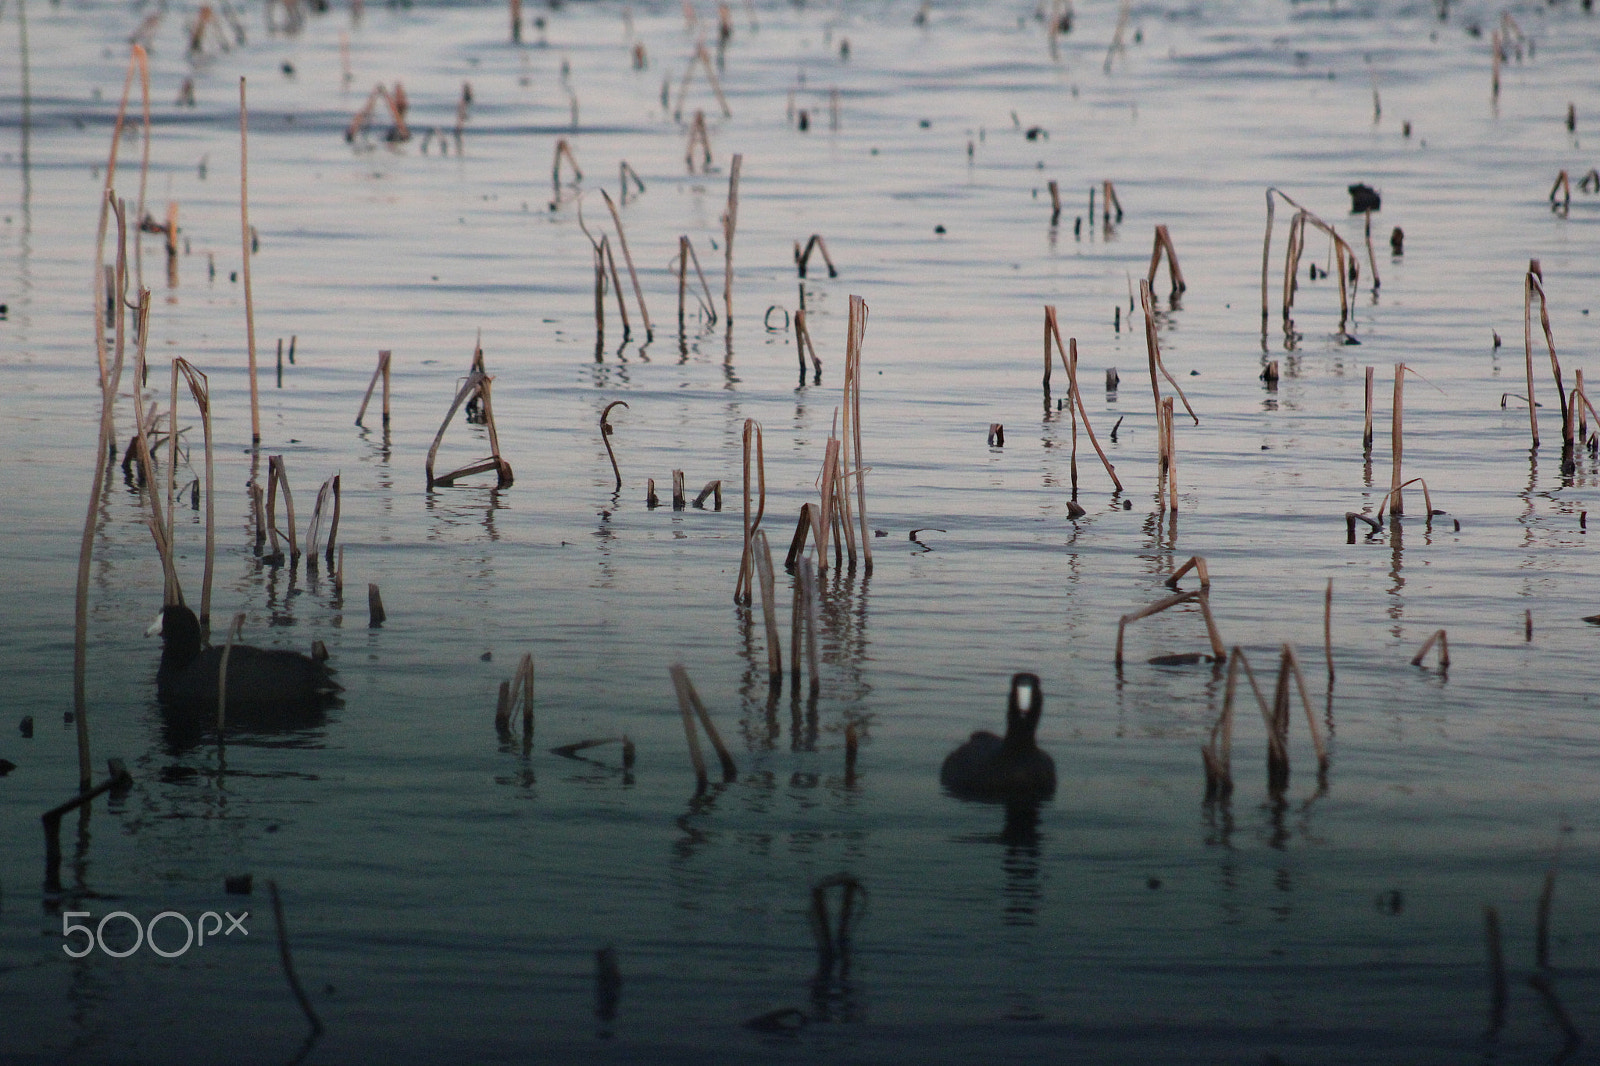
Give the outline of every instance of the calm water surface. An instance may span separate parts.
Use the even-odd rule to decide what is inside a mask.
[[[500,5],[340,6],[286,32],[284,7],[240,6],[245,44],[186,58],[188,8],[169,8],[151,33],[150,215],[178,204],[182,251],[169,280],[160,236],[144,236],[139,269],[152,294],[147,401],[166,407],[169,359],[182,355],[210,375],[217,445],[217,619],[244,611],[250,644],[330,649],[345,700],[317,730],[177,744],[154,698],[157,643],[141,635],[162,601],[144,494],[115,468],[94,507],[87,685],[94,760],[126,759],[134,790],[63,824],[62,891],[45,888],[39,815],[75,789],[72,596],[98,417],[91,288],[96,212],[131,37],[154,8],[66,1],[29,5],[29,123],[24,127],[17,3],[0,13],[6,204],[0,226],[0,559],[5,585],[0,805],[0,992],[8,1060],[47,1062],[310,1061],[955,1061],[1034,1054],[1055,1061],[1584,1061],[1600,1035],[1600,701],[1595,668],[1597,460],[1563,471],[1554,381],[1535,351],[1543,447],[1529,451],[1520,342],[1524,271],[1539,258],[1567,385],[1600,347],[1600,196],[1575,188],[1569,214],[1548,209],[1550,181],[1593,167],[1600,29],[1577,3],[1512,7],[1381,2],[1134,5],[1107,71],[1116,5],[1081,3],[1053,59],[1043,19],[1027,4],[737,6],[720,68],[725,117],[699,68],[674,119],[697,39],[717,54],[712,6],[581,3],[529,9],[520,46]],[[861,412],[875,567],[828,572],[820,606],[821,691],[769,690],[762,613],[731,600],[741,547],[741,435],[747,418],[764,426],[768,531],[779,554],[815,485],[839,400],[849,295],[868,302]],[[1166,577],[1193,555],[1207,558],[1216,625],[1270,683],[1281,643],[1296,645],[1332,760],[1321,785],[1297,696],[1288,791],[1268,793],[1254,697],[1238,705],[1232,800],[1206,803],[1199,749],[1223,705],[1224,670],[1147,661],[1208,646],[1192,605],[1130,626],[1124,667],[1113,667],[1118,616],[1167,594]],[[249,79],[253,295],[262,389],[262,454],[284,455],[302,526],[321,479],[342,473],[343,593],[323,565],[269,566],[252,551],[250,427],[238,207],[238,77]],[[1032,818],[941,794],[938,762],[975,727],[1000,728],[1009,675],[1040,674],[1059,790]],[[1177,302],[1156,282],[1163,357],[1201,419],[1177,418],[1177,514],[1160,512],[1142,316],[1129,303],[1157,224],[1169,226],[1189,287]],[[423,461],[481,335],[511,487],[424,488]],[[1333,223],[1360,249],[1361,286],[1343,334],[1325,237],[1309,237],[1291,330],[1277,313],[1288,208],[1279,204],[1268,328],[1259,315],[1264,192],[1270,184]],[[62,916],[249,910],[248,930],[178,954],[66,957]],[[588,227],[598,235],[624,159],[647,185],[621,208],[655,333],[624,339],[613,303],[597,344]],[[1079,343],[1084,402],[1125,488],[1118,493],[1082,439],[1074,520],[1070,422],[1039,382],[1044,304]],[[720,307],[728,168],[742,152],[732,323],[676,320],[676,238],[690,236]],[[738,761],[737,779],[696,794],[667,667],[684,662]],[[846,970],[820,976],[807,912],[813,884],[842,872],[867,889]],[[1344,512],[1375,512],[1389,482],[1393,366],[1406,363],[1405,476],[1426,478],[1437,516],[1409,489],[1405,519],[1346,543]],[[536,661],[537,732],[529,749],[494,732],[495,693],[525,652]],[[344,138],[371,85],[401,80],[414,139]],[[327,1031],[310,1045],[276,951],[267,880],[281,886],[297,971]],[[665,494],[673,469],[724,486],[724,510],[645,507],[647,477]],[[392,427],[351,424],[380,348],[394,351]],[[199,598],[205,512],[178,510],[179,571],[189,600]],[[1484,906],[1502,919],[1509,999],[1493,1026]],[[1378,187],[1376,291],[1348,184]],[[787,315],[803,298],[824,370],[800,378]],[[485,428],[455,420],[440,450],[441,469],[484,454]],[[549,161],[566,137],[584,174],[553,209]],[[573,762],[548,748],[623,733],[638,745],[631,771],[613,745]],[[687,126],[698,108],[710,127],[710,173],[685,173]],[[598,1011],[595,951],[611,946],[622,980],[614,1011]],[[816,232],[839,268],[796,278],[792,246]],[[136,211],[142,138],[129,127],[115,185]],[[622,485],[617,495],[596,420],[614,399]],[[1119,225],[1089,215],[1089,188],[1110,179],[1125,212]],[[1364,367],[1377,367],[1375,448],[1362,454]],[[474,95],[460,151],[440,152],[465,81]],[[1536,905],[1554,868],[1546,967],[1536,961]],[[1408,662],[1438,628],[1449,630],[1450,668]],[[1498,102],[1490,94],[1490,32],[1511,30]],[[1322,655],[1324,589],[1333,580],[1334,681]],[[380,584],[389,621],[368,629],[361,588]],[[134,423],[130,371],[115,409],[121,447]],[[786,1008],[793,1032],[764,1034],[744,1022]],[[203,470],[195,425],[177,482]],[[785,657],[793,578],[778,570]],[[255,893],[226,895],[224,878],[247,872]],[[1570,1045],[1552,1002],[1587,1042]],[[847,775],[845,729],[862,739]],[[1051,228],[1048,181],[1065,200]],[[279,337],[296,356],[275,376]]]

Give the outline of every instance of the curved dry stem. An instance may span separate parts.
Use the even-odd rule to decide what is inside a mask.
[[[622,484],[619,467],[615,457],[610,438],[613,432],[613,428],[608,421],[609,414],[616,406],[629,407],[626,401],[617,400],[610,403],[603,409],[599,422],[603,441],[614,472],[615,480],[615,491],[620,491]]]

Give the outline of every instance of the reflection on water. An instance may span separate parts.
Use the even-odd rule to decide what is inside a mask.
[[[1579,1056],[1552,1002],[1586,1035],[1600,1029],[1600,977],[1581,960],[1594,937],[1596,780],[1589,512],[1600,478],[1592,449],[1528,451],[1524,412],[1496,404],[1523,369],[1485,337],[1515,334],[1519,277],[1540,257],[1570,373],[1596,348],[1594,199],[1553,216],[1539,199],[1553,173],[1578,165],[1560,107],[1589,93],[1595,25],[1580,4],[1522,10],[1501,98],[1483,100],[1489,20],[1471,12],[1269,4],[1130,12],[1115,65],[1102,66],[1118,14],[1091,6],[1048,42],[1033,9],[893,3],[870,11],[775,4],[729,12],[726,35],[700,10],[550,4],[509,44],[503,6],[422,4],[312,12],[268,28],[247,8],[245,42],[188,61],[184,27],[171,11],[150,25],[154,129],[147,203],[180,205],[180,244],[148,334],[157,406],[166,358],[180,352],[211,374],[219,508],[216,614],[245,610],[262,644],[329,643],[347,689],[343,707],[293,725],[236,721],[227,734],[158,711],[145,626],[162,594],[138,469],[93,501],[88,696],[94,760],[128,759],[136,790],[67,819],[61,892],[0,910],[0,993],[16,1003],[7,1050],[39,1060],[214,1060],[220,1039],[249,1060],[616,1059],[655,1062],[750,1059],[947,1062],[1076,1054],[1094,1061],[1345,1061],[1412,1049],[1420,1061],[1542,1061]],[[33,90],[20,132],[21,206],[0,221],[0,402],[14,483],[0,511],[8,601],[0,674],[39,727],[4,741],[0,883],[36,885],[40,814],[70,794],[78,751],[62,707],[81,490],[98,407],[81,261],[135,12],[34,6]],[[646,477],[739,485],[741,424],[762,421],[774,536],[816,495],[852,292],[873,303],[861,391],[878,569],[837,568],[818,587],[820,676],[770,675],[760,604],[732,607],[742,509],[644,507]],[[1320,718],[1339,746],[1322,776],[1293,734],[1297,776],[1267,788],[1264,729],[1240,709],[1238,790],[1206,801],[1197,750],[1223,702],[1223,672],[1145,660],[1200,638],[1192,608],[1147,621],[1149,652],[1112,666],[1116,624],[1193,554],[1208,557],[1219,628],[1249,649],[1320,645],[1322,589],[1337,578],[1336,658]],[[720,265],[727,157],[745,155],[732,325],[700,315],[659,336],[595,327],[592,252],[567,195],[606,186],[624,158],[648,186],[621,204],[645,296],[669,322],[679,234]],[[224,909],[224,877],[249,870],[286,886],[298,964],[329,1032],[304,1048],[266,929],[233,954],[64,958],[62,913]],[[1352,180],[1382,185],[1384,222],[1404,223],[1413,245],[1341,322],[1330,279],[1302,273],[1294,317],[1258,316],[1261,189],[1277,182],[1355,237],[1364,220],[1339,214]],[[938,792],[937,767],[1002,676],[1033,669],[1062,694],[1042,739],[1061,766],[1060,794],[1038,809],[961,804]],[[325,559],[263,558],[247,493],[267,452],[345,478],[342,581],[380,583],[392,614],[382,629],[345,621],[341,582]],[[496,355],[498,435],[519,482],[424,489],[423,468],[463,329],[481,329]],[[1406,457],[1450,516],[1406,516],[1346,545],[1338,517],[1382,495],[1388,439],[1361,448],[1363,365],[1418,367],[1441,392],[1407,424]],[[1135,301],[1152,225],[1170,226],[1191,287],[1153,307],[1155,332],[1202,421],[1179,423],[1182,518],[1155,510],[1156,450]],[[300,338],[289,371],[262,391],[264,442],[252,449],[242,357],[236,77],[250,77],[254,303],[262,335]],[[1126,491],[1075,465],[1060,378],[1039,404],[1039,314],[1048,302],[1080,345],[1083,398]],[[688,662],[741,770],[697,794],[663,671]],[[359,80],[404,77],[417,138],[376,147],[344,142]],[[500,661],[527,651],[538,661],[538,734],[490,730]],[[1484,902],[1504,908],[1510,993],[1490,1041],[1482,1038]],[[1545,857],[1531,845],[1572,815],[1543,965],[1527,941]],[[671,98],[707,114],[718,174],[686,176]],[[872,893],[823,953],[807,919],[819,883],[837,920],[842,871]],[[394,349],[391,423],[351,425],[376,350]],[[839,87],[841,120],[804,131],[773,121],[787,95]],[[538,169],[561,137],[586,170],[550,212]],[[811,232],[826,236],[840,274],[797,279],[789,249]],[[615,485],[595,425],[600,407],[628,400]],[[1426,634],[1447,627],[1459,653],[1450,673],[1407,665]],[[204,523],[180,507],[177,569],[198,582]],[[450,165],[420,143],[451,126],[465,79],[474,94]],[[1111,225],[1070,190],[1115,179],[1126,215]],[[797,364],[794,307],[804,308],[824,371]],[[1042,211],[1049,181],[1069,190],[1072,239]],[[200,427],[186,424],[178,482],[198,477]],[[693,47],[712,36],[725,116]],[[627,734],[637,765],[607,747],[550,750]],[[470,423],[448,450],[485,451],[486,427]],[[135,194],[133,135],[114,184]],[[0,50],[18,46],[19,21],[0,18]],[[994,422],[1014,427],[1005,448],[982,444]],[[796,590],[779,583],[780,641]],[[745,1028],[771,1011],[781,1034]],[[191,78],[195,107],[170,103]]]

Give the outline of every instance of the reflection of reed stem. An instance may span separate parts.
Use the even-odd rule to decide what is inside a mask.
[[[241,157],[240,162],[241,187],[240,192],[240,210],[242,253],[242,279],[244,290],[253,444],[259,444],[261,439],[256,350],[251,279],[251,231],[248,208],[248,116],[246,100],[246,79],[241,75],[239,84]]]
[[[280,959],[286,979],[295,998],[311,1026],[313,1036],[323,1033],[323,1026],[297,976],[293,965],[280,895],[275,880],[268,880],[268,886],[271,898]]]
[[[770,681],[774,686],[781,682],[782,668],[781,639],[777,622],[773,565],[768,540],[764,531],[755,530],[752,539],[752,550],[762,596],[762,607],[766,631]]]

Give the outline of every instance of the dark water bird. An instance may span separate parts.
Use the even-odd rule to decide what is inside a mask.
[[[342,687],[332,679],[333,670],[324,662],[294,651],[258,648],[235,643],[228,658],[226,718],[228,727],[262,731],[288,730],[320,724],[328,707],[334,704]],[[162,609],[160,629],[164,647],[157,678],[158,699],[165,709],[177,717],[192,718],[202,716],[215,721],[220,671],[224,647],[202,647],[200,625],[193,611],[182,605],[169,605]]]
[[[1348,185],[1348,191],[1352,199],[1352,213],[1361,213],[1368,210],[1376,211],[1381,209],[1381,196],[1378,191],[1363,183]]]
[[[1053,796],[1056,782],[1054,764],[1051,756],[1037,747],[1035,736],[1042,709],[1042,693],[1039,678],[1032,673],[1018,673],[1012,679],[1007,711],[1007,727],[1004,739],[988,731],[978,731],[946,758],[941,769],[941,785],[960,798],[1028,803]]]

